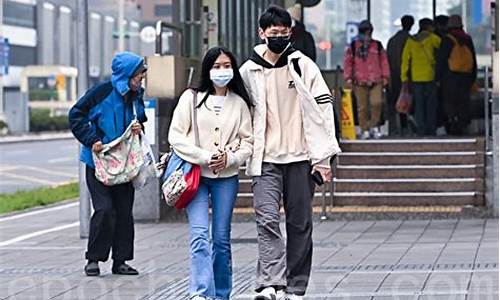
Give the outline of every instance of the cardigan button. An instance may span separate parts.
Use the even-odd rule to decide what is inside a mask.
[[[215,130],[216,132],[219,131],[219,127],[216,127]]]
[[[214,142],[215,147],[216,146],[219,146],[219,143],[218,142]]]

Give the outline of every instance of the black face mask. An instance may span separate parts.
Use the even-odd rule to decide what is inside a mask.
[[[289,45],[290,41],[290,36],[279,36],[275,37],[267,37],[267,45],[269,49],[270,50],[274,53],[277,54],[281,54],[286,48]]]

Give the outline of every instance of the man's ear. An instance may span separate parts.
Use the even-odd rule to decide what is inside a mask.
[[[261,28],[258,29],[258,34],[261,40],[265,40],[265,37],[264,30]]]

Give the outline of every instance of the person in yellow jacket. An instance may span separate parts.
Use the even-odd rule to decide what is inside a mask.
[[[424,18],[419,21],[419,32],[414,36],[408,39],[403,50],[401,70],[401,80],[403,84],[410,84],[410,89],[412,93],[414,101],[414,110],[417,126],[417,133],[420,135],[435,135],[437,126],[437,110],[438,106],[437,87],[435,79],[436,53],[440,46],[441,40],[439,36],[433,33],[433,23],[431,19]]]

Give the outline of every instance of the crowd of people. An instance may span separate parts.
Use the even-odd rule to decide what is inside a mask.
[[[168,140],[173,150],[181,159],[200,167],[199,185],[186,207],[189,229],[189,250],[190,263],[189,298],[194,300],[229,299],[232,291],[231,225],[233,210],[237,196],[239,167],[246,162],[246,172],[252,179],[258,248],[254,300],[303,299],[309,282],[313,254],[312,231],[312,203],[315,186],[332,180],[331,161],[340,150],[336,134],[333,97],[315,61],[315,51],[307,51],[311,39],[297,15],[276,6],[270,6],[259,18],[258,34],[263,43],[256,45],[249,59],[240,67],[233,54],[225,47],[213,47],[203,56],[200,83],[189,88],[181,95],[171,121]],[[476,63],[472,39],[463,31],[460,16],[419,20],[419,34],[409,35],[414,22],[411,16],[401,18],[402,29],[390,40],[386,51],[380,41],[372,38],[374,28],[368,20],[359,23],[359,36],[347,47],[344,63],[346,84],[352,86],[356,99],[362,138],[380,138],[382,134],[378,128],[384,105],[383,89],[388,89],[389,106],[394,106],[403,86],[408,85],[414,98],[414,114],[419,135],[435,135],[437,126],[443,124],[451,134],[460,134],[471,119],[468,115],[469,91],[476,74]],[[69,116],[72,132],[82,145],[80,160],[86,164],[86,182],[91,196],[94,212],[92,216],[84,270],[87,276],[100,276],[99,262],[106,262],[112,250],[112,273],[119,275],[138,275],[138,271],[126,263],[134,258],[134,223],[132,211],[134,199],[134,185],[130,182],[107,184],[96,177],[96,155],[131,128],[132,135],[140,135],[146,121],[142,83],[148,68],[143,58],[130,52],[118,53],[112,61],[112,79],[90,89],[71,109]],[[280,228],[280,209],[282,204],[286,218],[286,238]],[[295,48],[294,39],[306,42],[296,42],[307,54]],[[399,114],[402,123],[411,118]],[[125,164],[136,159],[129,155]]]
[[[346,49],[344,60],[344,78],[346,87],[352,87],[357,106],[357,115],[362,139],[380,138],[382,135],[379,129],[384,102],[387,106],[387,116],[391,132],[398,131],[401,135],[415,134],[419,136],[432,136],[439,134],[460,135],[464,134],[471,120],[470,112],[471,90],[476,79],[477,67],[476,56],[472,39],[464,30],[460,15],[445,16],[441,15],[432,20],[426,17],[418,21],[419,29],[415,35],[409,34],[415,22],[412,16],[406,15],[401,18],[402,29],[389,39],[386,51],[381,42],[372,38],[374,28],[368,20],[361,21],[358,28],[359,34]],[[413,110],[408,113],[401,113],[394,109],[403,89],[409,90],[412,97]],[[386,101],[383,96],[384,87],[386,91]]]

